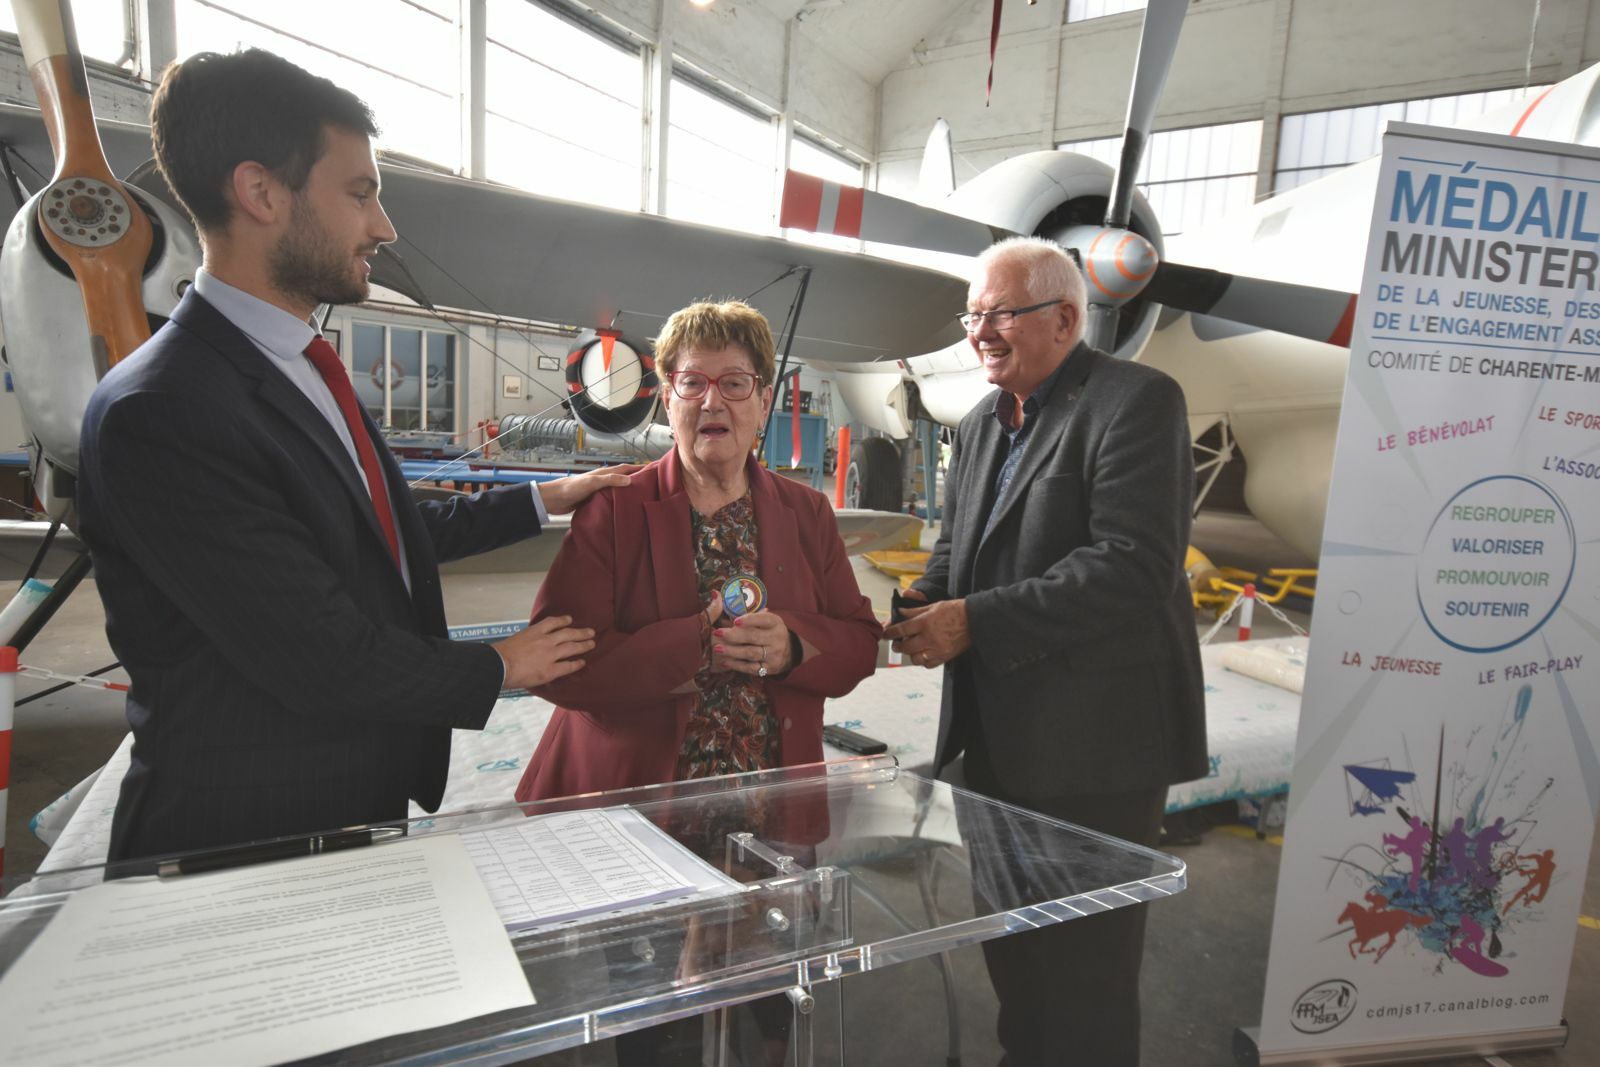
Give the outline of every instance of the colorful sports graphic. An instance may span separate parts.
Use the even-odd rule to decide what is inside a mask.
[[[766,602],[767,593],[764,585],[757,576],[749,574],[738,574],[727,580],[723,586],[721,594],[724,612],[733,618],[761,611]]]
[[[1349,817],[1368,821],[1355,832],[1359,842],[1331,861],[1336,883],[1349,887],[1334,938],[1344,938],[1352,960],[1367,955],[1375,965],[1395,946],[1405,944],[1404,953],[1432,954],[1441,969],[1451,962],[1489,979],[1507,976],[1516,957],[1515,929],[1524,922],[1544,918],[1529,911],[1543,901],[1557,867],[1555,847],[1540,849],[1539,814],[1554,782],[1520,772],[1527,758],[1523,734],[1531,704],[1532,686],[1524,684],[1515,691],[1500,722],[1469,731],[1459,759],[1446,764],[1446,731],[1441,728],[1435,761],[1426,773],[1392,767],[1390,758],[1345,767]]]
[[[1600,683],[1592,676],[1600,659],[1600,220],[1600,152],[1575,146],[1392,124],[1387,134],[1342,406],[1313,619],[1258,1047],[1262,1055],[1314,1052],[1376,1054],[1403,1044],[1407,1053],[1462,1047],[1492,1052],[1501,1033],[1559,1042],[1565,990],[1600,794]]]

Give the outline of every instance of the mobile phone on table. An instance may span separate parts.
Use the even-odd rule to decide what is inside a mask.
[[[886,742],[864,735],[835,724],[825,724],[822,731],[824,741],[843,750],[863,755],[873,755],[885,752],[888,747]]]

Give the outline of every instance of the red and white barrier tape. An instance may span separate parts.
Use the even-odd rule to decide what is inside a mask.
[[[8,797],[16,689],[16,679],[18,675],[125,693],[130,687],[126,684],[93,677],[62,674],[45,668],[19,665],[17,651],[10,647],[0,647],[0,877],[4,873],[5,819]]]
[[[14,668],[16,672],[28,677],[69,683],[82,686],[121,692],[128,692],[129,684],[109,681],[101,678],[62,674],[40,667],[24,665]]]

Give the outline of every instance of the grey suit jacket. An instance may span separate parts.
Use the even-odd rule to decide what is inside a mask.
[[[482,728],[504,678],[500,658],[490,647],[448,641],[437,563],[517,541],[538,531],[535,507],[525,485],[416,506],[388,449],[378,449],[408,555],[410,593],[391,557],[357,470],[326,420],[236,327],[191,289],[162,330],[100,382],[85,413],[79,478],[80,532],[91,551],[111,644],[131,676],[127,712],[135,743],[113,822],[111,858],[145,856],[406,817],[408,799],[436,809],[446,782],[451,727]]]
[[[1042,802],[1065,796],[1146,789],[1199,777],[1207,772],[1202,672],[1184,563],[1191,523],[1194,473],[1184,400],[1177,382],[1153,368],[1119,360],[1080,343],[1071,353],[1034,427],[993,526],[984,533],[1006,440],[991,410],[998,391],[975,407],[958,428],[945,490],[943,530],[918,588],[932,599],[965,597],[973,647],[947,666],[936,759],[940,768],[961,753],[960,717],[978,716],[993,764],[1017,799]]]

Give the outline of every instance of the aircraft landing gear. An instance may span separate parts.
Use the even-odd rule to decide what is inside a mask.
[[[845,507],[897,512],[902,508],[902,478],[900,453],[894,443],[886,438],[864,438],[851,447],[845,485]]]

